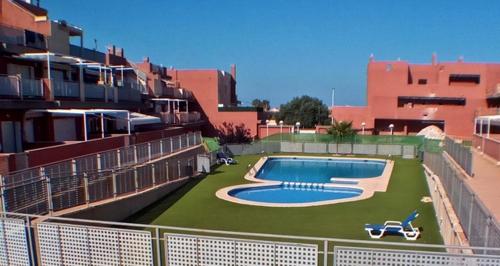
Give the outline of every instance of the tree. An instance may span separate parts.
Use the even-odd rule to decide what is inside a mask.
[[[263,108],[264,111],[268,111],[270,108],[270,102],[267,100],[254,99],[251,104],[253,105],[251,106]]]
[[[217,128],[218,135],[220,140],[221,144],[234,143],[248,143],[252,141],[252,138],[250,129],[246,128],[244,124],[235,125],[231,123],[224,122],[222,125]]]
[[[317,125],[330,125],[329,110],[327,106],[319,99],[304,95],[304,96],[294,98],[289,102],[280,106],[280,111],[278,115],[278,120],[283,120],[285,124],[295,124],[296,122],[300,122],[302,127],[311,128]]]
[[[341,142],[343,139],[347,138],[351,138],[357,134],[357,133],[352,127],[352,121],[347,122],[345,121],[340,121],[342,122],[335,121],[331,128],[328,131],[330,135],[331,133],[336,140]]]

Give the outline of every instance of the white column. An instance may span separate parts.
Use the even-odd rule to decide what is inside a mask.
[[[101,133],[101,138],[104,138],[105,136],[104,121],[103,113],[101,113],[100,116]]]
[[[130,112],[127,112],[127,116],[128,130],[128,135],[132,134],[131,133],[131,125],[130,116]]]
[[[491,121],[491,117],[488,118],[487,133],[487,138],[490,138]]]
[[[83,113],[83,119],[84,129],[83,127],[84,133],[84,141],[87,141],[87,126],[86,115],[87,114]]]

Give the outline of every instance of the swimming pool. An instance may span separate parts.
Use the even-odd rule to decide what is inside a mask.
[[[361,195],[362,189],[342,187],[326,187],[307,185],[307,184],[295,186],[280,184],[281,185],[276,185],[252,187],[246,187],[234,189],[229,191],[229,195],[243,200],[256,202],[273,203],[291,203],[289,204],[329,201],[354,197]]]
[[[272,157],[262,157],[249,171],[245,176],[246,179],[255,183],[232,186],[220,189],[216,193],[217,197],[235,203],[258,206],[279,207],[300,207],[315,206],[360,200],[369,198],[377,191],[386,191],[393,166],[393,162],[389,160],[376,159],[329,157],[283,156],[274,156]]]
[[[357,160],[325,158],[312,158],[295,157],[291,158],[269,158],[259,170],[255,176],[258,179],[278,181],[303,182],[326,183],[330,183],[332,178],[370,178],[380,176],[385,168],[385,161],[377,160]]]

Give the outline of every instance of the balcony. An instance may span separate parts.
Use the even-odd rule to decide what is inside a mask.
[[[35,32],[19,28],[8,26],[0,23],[0,41],[8,44],[28,47],[43,50],[47,50],[47,42],[46,37],[42,34]]]
[[[87,60],[101,63],[103,65],[106,61],[106,55],[103,53],[96,50],[86,48],[75,45],[70,44],[70,55],[73,56],[81,58]]]
[[[114,87],[98,84],[92,84],[86,83],[85,86],[85,98],[89,100],[99,100],[110,101],[110,102],[114,101]]]
[[[190,113],[183,112],[175,113],[165,112],[161,112],[160,115],[160,119],[161,117],[163,123],[171,125],[178,124],[185,124],[199,122],[201,121],[201,114],[198,112],[188,112]]]
[[[22,79],[17,76],[0,76],[0,97],[5,98],[41,98],[44,96],[43,89],[43,84],[41,80],[27,79]]]
[[[80,90],[79,83],[75,82],[71,82],[59,80],[52,80],[52,86],[54,94],[54,97],[69,98],[79,98],[80,96]]]
[[[124,86],[118,87],[118,99],[121,103],[122,101],[129,102],[140,102],[142,98],[142,93],[144,88],[141,84],[135,83],[126,83],[122,85]]]

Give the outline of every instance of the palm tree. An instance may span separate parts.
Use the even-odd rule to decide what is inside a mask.
[[[340,122],[336,121],[334,123],[328,131],[328,133],[333,135],[334,139],[339,141],[341,142],[344,138],[348,137],[350,138],[356,135],[357,133],[352,127],[352,121],[347,122],[343,121]]]

